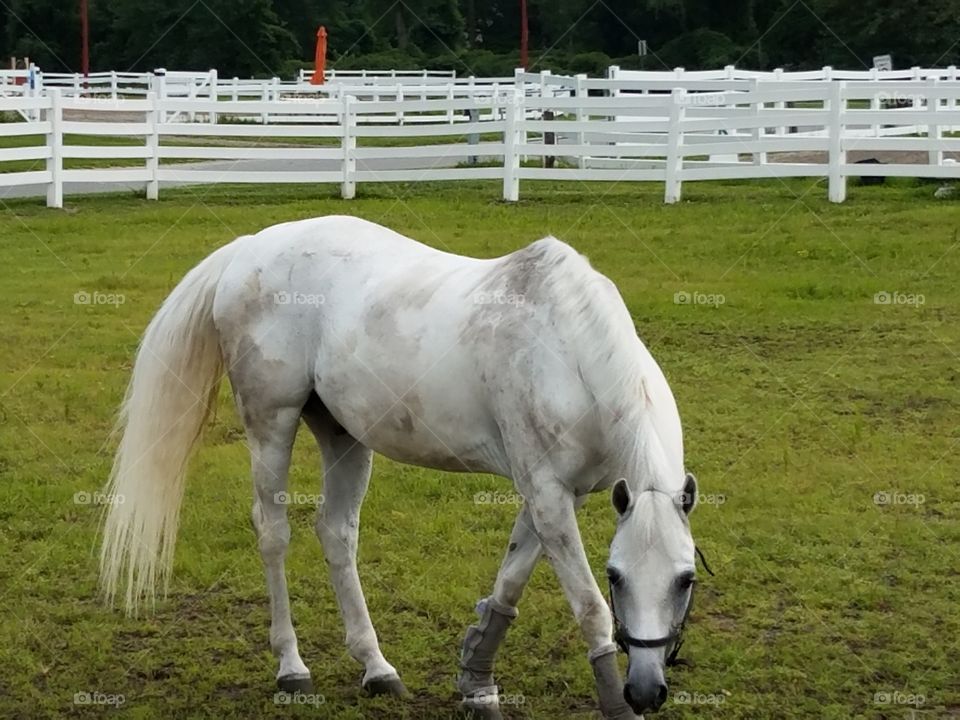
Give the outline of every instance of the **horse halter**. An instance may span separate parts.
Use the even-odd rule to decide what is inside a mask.
[[[670,647],[669,652],[666,657],[665,663],[667,667],[685,663],[677,657],[683,643],[683,632],[693,606],[693,593],[695,586],[695,582],[690,588],[690,597],[682,619],[678,624],[674,625],[668,634],[659,638],[649,639],[636,638],[630,635],[619,621],[615,608],[613,587],[612,583],[609,584],[610,606],[614,627],[614,634],[613,639],[622,652],[629,654],[629,647],[646,648]],[[713,576],[714,574],[708,565],[700,549],[695,547],[696,553],[708,574]]]

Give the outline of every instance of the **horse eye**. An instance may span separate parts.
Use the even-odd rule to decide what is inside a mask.
[[[616,570],[612,568],[607,568],[607,576],[608,580],[611,585],[618,585],[622,578],[621,574]]]
[[[695,582],[695,576],[691,574],[687,574],[682,576],[678,580],[678,586],[682,592],[690,588]]]

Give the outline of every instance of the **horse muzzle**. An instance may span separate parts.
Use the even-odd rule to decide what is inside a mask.
[[[660,664],[652,662],[639,664],[631,661],[628,669],[623,691],[624,699],[637,715],[645,713],[655,712],[660,709],[667,700],[668,690]]]

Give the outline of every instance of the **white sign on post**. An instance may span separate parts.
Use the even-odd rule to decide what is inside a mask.
[[[873,56],[873,62],[874,68],[879,71],[889,71],[893,70],[892,56],[888,54],[886,55]]]
[[[647,56],[648,52],[647,40],[638,40],[638,56]]]

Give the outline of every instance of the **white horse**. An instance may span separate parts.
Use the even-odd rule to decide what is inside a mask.
[[[188,460],[213,404],[225,368],[250,446],[254,487],[253,520],[265,569],[271,611],[270,646],[279,660],[278,683],[283,691],[308,691],[312,684],[292,627],[284,564],[290,533],[284,494],[292,446],[301,419],[313,433],[324,456],[324,500],[315,519],[346,631],[348,652],[366,668],[362,683],[370,694],[406,692],[396,670],[383,656],[367,609],[356,566],[359,515],[375,451],[401,462],[450,471],[493,473],[510,478],[523,499],[492,594],[477,605],[481,620],[465,632],[458,685],[466,709],[485,718],[501,717],[492,667],[496,653],[539,556],[548,557],[585,637],[604,716],[620,720],[661,706],[667,695],[663,666],[671,659],[691,600],[695,552],[688,521],[696,496],[696,481],[684,471],[681,425],[672,393],[659,367],[636,335],[632,320],[615,286],[569,246],[549,236],[502,258],[474,259],[438,251],[371,222],[338,215],[277,225],[219,248],[185,276],[149,324],[139,350],[121,414],[122,438],[107,491],[125,497],[107,511],[100,572],[108,599],[123,587],[128,612],[154,597],[157,580],[167,589]],[[590,570],[574,514],[586,494],[610,488],[618,519],[607,568],[615,610],[612,614]],[[617,670],[613,625],[630,660],[625,683]]]

